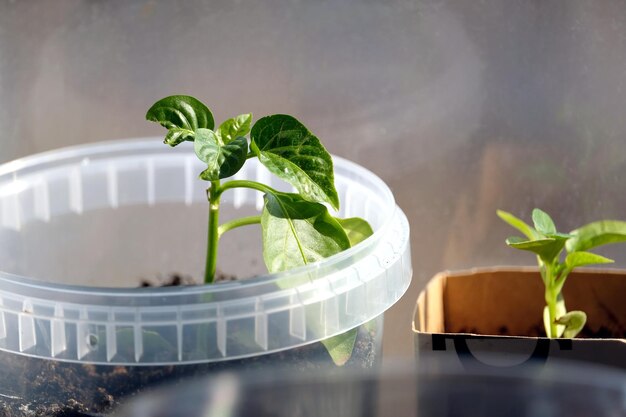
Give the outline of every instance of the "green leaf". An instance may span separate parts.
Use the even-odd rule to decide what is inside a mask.
[[[557,325],[557,335],[551,335],[551,330],[549,314],[549,307],[545,305],[543,313],[543,317],[544,327],[548,338],[557,338],[561,337],[565,329],[565,325]],[[556,309],[556,317],[560,317],[566,314],[567,312],[564,300],[562,296],[560,295],[557,300]]]
[[[186,129],[174,128],[170,128],[163,142],[171,146],[175,146],[185,141],[194,141],[195,132]]]
[[[626,221],[604,220],[590,223],[575,230],[569,233],[574,236],[567,242],[567,251],[572,252],[583,251],[603,245],[622,242],[626,241]]]
[[[247,140],[243,137],[239,137],[225,145],[220,145],[214,132],[208,129],[198,129],[196,132],[196,138],[194,142],[194,147],[196,155],[208,165],[207,169],[200,174],[200,178],[209,181],[213,181],[231,176],[238,172],[246,161],[248,146]]]
[[[157,122],[169,130],[164,142],[171,146],[175,146],[186,140],[193,140],[194,132],[200,128],[213,129],[214,125],[214,120],[211,111],[202,103],[193,97],[181,95],[177,95],[164,98],[156,102],[148,111],[146,115],[146,120]]]
[[[345,250],[365,237],[368,223],[361,219],[344,219],[352,232],[352,242],[339,221],[331,216],[323,204],[306,201],[299,194],[277,193],[265,195],[265,205],[261,218],[263,241],[263,254],[266,265],[270,272],[277,272],[315,262]],[[351,358],[357,334],[357,328],[342,334],[322,341],[334,363],[339,366],[343,365]],[[289,286],[278,283],[279,287],[284,288]]]
[[[571,311],[559,317],[556,321],[559,325],[564,325],[564,330],[562,336],[566,338],[575,338],[582,329],[587,321],[587,317],[585,313],[581,311]]]
[[[336,219],[342,227],[346,233],[350,242],[351,248],[373,234],[373,230],[368,222],[361,218],[355,217],[353,218],[344,218],[346,219],[336,218]]]
[[[294,186],[305,199],[315,202],[328,202],[334,209],[339,209],[339,198],[335,188],[332,158],[317,138],[306,127],[293,117],[286,115],[273,115],[259,119],[254,125],[251,131],[251,149],[257,156],[260,162],[264,165],[274,174]]]
[[[326,206],[304,200],[300,195],[288,193],[265,194],[265,204],[261,219],[263,242],[263,257],[269,272],[276,272],[290,269],[310,263],[319,261],[342,251],[350,247],[350,242],[342,227],[328,212]]]
[[[511,237],[506,240],[507,245],[517,249],[529,251],[536,254],[546,263],[551,264],[555,258],[557,258],[565,245],[567,239],[558,237],[533,240],[525,240],[519,237]]]
[[[233,118],[229,119],[223,122],[215,133],[218,138],[222,143],[227,144],[237,138],[246,136],[250,131],[252,118],[252,114],[243,114]]]
[[[323,340],[322,343],[325,346],[333,361],[338,366],[343,366],[351,357],[355,345],[358,329],[356,328],[345,333]]]
[[[504,221],[524,234],[527,238],[531,240],[540,238],[539,234],[536,230],[520,219],[510,213],[501,210],[497,210],[497,215]]]
[[[568,239],[573,237],[573,235],[568,233],[564,233],[557,232],[553,233],[550,233],[546,234],[546,236],[551,237],[561,237],[566,238]]]
[[[596,264],[600,264],[613,263],[614,261],[608,258],[589,252],[580,251],[578,252],[572,252],[567,255],[565,261],[565,265],[569,270],[573,269],[577,267]]]
[[[532,213],[532,217],[534,225],[536,230],[545,235],[550,234],[556,234],[556,227],[553,221],[549,215],[543,211],[537,208],[535,208]]]

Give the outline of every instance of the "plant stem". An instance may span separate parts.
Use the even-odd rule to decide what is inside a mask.
[[[547,288],[545,296],[548,308],[549,316],[549,322],[550,324],[548,337],[554,338],[558,337],[557,334],[557,326],[556,322],[557,306],[557,295],[555,291],[551,288]]]
[[[557,313],[557,301],[558,293],[555,289],[555,281],[556,279],[552,265],[546,264],[545,267],[545,300],[548,306],[549,320],[549,326],[546,330],[548,337],[553,338],[559,337],[557,335],[556,315]]]
[[[218,199],[221,193],[229,189],[234,188],[247,188],[254,189],[263,193],[276,194],[278,193],[278,191],[270,187],[260,183],[252,181],[246,180],[232,180],[225,183],[219,188],[218,193]]]
[[[261,221],[261,215],[257,215],[253,216],[245,217],[236,219],[226,222],[218,227],[218,238],[228,231],[238,227],[255,224],[259,224]]]
[[[568,276],[571,271],[571,269],[565,269],[561,274],[560,276],[555,279],[555,291],[558,293],[556,294],[561,293],[564,284]]]
[[[205,283],[213,283],[215,275],[218,249],[219,231],[219,204],[221,191],[219,179],[215,181],[211,181],[211,186],[207,191],[209,203],[208,232],[207,241],[207,250],[205,272]]]
[[[260,223],[260,216],[255,216],[247,218],[239,219],[226,223],[220,228],[219,223],[219,207],[221,194],[228,189],[240,187],[254,189],[266,193],[275,194],[278,192],[270,187],[257,182],[246,180],[234,180],[227,182],[220,186],[220,180],[211,181],[211,186],[207,191],[209,203],[208,233],[207,240],[207,249],[205,271],[205,283],[212,283],[215,277],[218,248],[218,243],[220,235],[230,229],[248,224]]]

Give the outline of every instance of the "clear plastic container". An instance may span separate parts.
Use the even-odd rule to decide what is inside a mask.
[[[74,147],[29,157],[0,166],[0,353],[11,361],[18,357],[42,369],[59,366],[84,371],[87,364],[95,374],[113,374],[113,368],[170,367],[193,370],[260,361],[259,357],[273,358],[270,363],[285,362],[285,355],[324,357],[317,342],[359,326],[357,343],[367,347],[364,360],[353,359],[361,366],[370,367],[378,361],[382,331],[382,314],[400,298],[408,287],[412,275],[408,223],[387,186],[369,170],[335,156],[336,184],[342,206],[338,216],[367,218],[376,233],[357,246],[321,262],[280,274],[264,275],[259,231],[243,227],[223,236],[218,267],[226,274],[246,278],[207,286],[136,288],[143,282],[156,282],[170,275],[201,278],[205,252],[207,212],[206,183],[196,178],[203,168],[190,146],[168,147],[153,138]],[[236,189],[223,194],[221,220],[250,214],[262,208],[262,195],[252,190]],[[292,190],[252,159],[235,178],[262,181],[279,190]],[[30,392],[10,393],[20,385],[5,388],[5,394],[27,401]],[[135,386],[147,385],[150,381],[140,376]]]

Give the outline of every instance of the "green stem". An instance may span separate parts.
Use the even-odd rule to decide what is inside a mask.
[[[563,271],[559,277],[555,279],[555,290],[558,295],[562,290],[564,284],[568,276],[571,271],[572,270],[568,268]]]
[[[232,180],[222,185],[220,189],[220,193],[228,189],[235,188],[248,188],[252,189],[268,194],[276,195],[280,192],[272,188],[263,184],[257,182],[245,180]],[[303,249],[294,227],[293,223],[289,218],[288,222],[293,234],[296,238],[296,242],[304,263],[307,264],[307,260]],[[286,209],[280,201],[279,199],[277,203],[281,206],[281,210],[285,213],[287,213]]]
[[[555,338],[557,337],[557,329],[556,318],[557,310],[556,312],[557,306],[557,297],[555,293],[550,290],[546,290],[546,298],[549,314],[549,322],[550,324],[548,337]]]
[[[211,186],[208,191],[209,209],[208,227],[207,246],[207,250],[205,272],[205,283],[213,283],[215,275],[218,249],[219,231],[219,204],[221,191],[219,179],[216,181],[211,181]]]
[[[240,187],[254,189],[266,193],[275,194],[278,192],[270,187],[253,181],[243,180],[234,180],[227,182],[220,186],[220,181],[211,181],[211,186],[207,191],[209,203],[208,233],[207,240],[207,250],[205,272],[205,283],[212,283],[215,277],[218,248],[218,243],[220,235],[230,229],[247,224],[259,223],[261,219],[245,218],[236,220],[226,223],[220,228],[219,223],[219,207],[221,194],[228,189]]]
[[[218,231],[218,238],[228,231],[238,227],[255,224],[259,224],[261,221],[261,215],[256,215],[254,216],[250,216],[232,220],[225,223],[219,226]]]
[[[228,189],[237,188],[247,188],[256,190],[265,193],[273,194],[277,194],[278,191],[270,187],[260,183],[252,181],[246,180],[232,180],[225,183],[219,188],[218,193],[218,199],[220,194]]]
[[[557,326],[556,322],[557,306],[557,300],[558,294],[555,290],[555,278],[553,272],[552,267],[546,264],[546,278],[545,283],[546,287],[545,294],[545,300],[547,304],[548,308],[549,318],[549,329],[545,329],[548,334],[548,337],[553,338],[557,338]]]

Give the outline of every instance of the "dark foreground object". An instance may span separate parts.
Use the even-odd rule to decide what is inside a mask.
[[[220,374],[174,386],[164,387],[131,400],[115,413],[115,417],[203,417],[216,415],[234,417],[436,417],[482,417],[489,416],[534,417],[570,417],[585,416],[604,417],[623,416],[626,412],[626,392],[624,388],[624,373],[617,370],[577,363],[554,362],[550,371],[539,364],[529,364],[522,368],[486,368],[469,372],[447,364],[422,363],[418,369],[413,362],[391,363],[387,361],[381,370],[346,370],[340,373],[313,371],[298,375],[290,372],[253,372]]]

